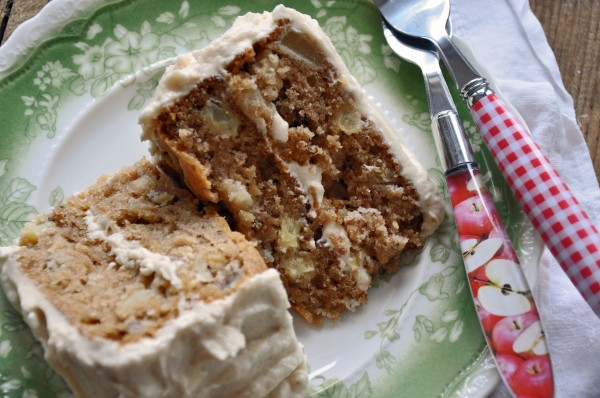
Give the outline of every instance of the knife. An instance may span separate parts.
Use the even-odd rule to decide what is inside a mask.
[[[512,244],[496,210],[490,194],[482,182],[476,161],[439,66],[439,60],[433,52],[413,48],[401,42],[384,21],[383,28],[385,37],[392,50],[402,58],[420,67],[424,78],[435,143],[441,159],[470,288],[481,326],[505,385],[514,396],[526,390],[538,397],[552,397],[554,388],[552,368],[544,333],[537,307]],[[543,383],[532,384],[527,381],[527,376],[533,372],[542,374]],[[519,336],[512,340],[507,335],[510,331]],[[516,377],[517,371],[526,375]]]

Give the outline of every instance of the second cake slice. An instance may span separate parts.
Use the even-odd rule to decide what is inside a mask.
[[[187,190],[181,189],[149,162],[141,161],[114,174],[102,177],[93,185],[26,225],[17,244],[0,250],[0,283],[6,295],[42,344],[45,358],[67,383],[76,397],[168,398],[229,397],[305,397],[308,380],[304,355],[295,335],[286,294],[277,272],[266,267],[259,253],[240,233],[230,231],[227,222],[210,207],[199,209],[197,200]]]

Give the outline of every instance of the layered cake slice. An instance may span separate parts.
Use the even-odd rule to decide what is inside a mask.
[[[19,310],[43,346],[46,359],[64,378],[77,397],[222,397],[305,396],[307,383],[305,359],[293,329],[286,293],[277,272],[267,268],[256,248],[237,232],[231,232],[226,221],[209,207],[200,210],[197,201],[187,190],[179,188],[153,165],[144,160],[111,176],[101,178],[97,183],[26,226],[17,245],[2,249],[2,286],[8,298]]]
[[[352,77],[329,39],[314,20],[293,10],[278,5],[272,13],[248,14],[238,18],[229,30],[205,48],[179,57],[163,76],[152,101],[140,117],[145,139],[151,141],[153,153],[163,167],[181,178],[202,202],[218,204],[232,214],[237,230],[257,244],[268,265],[280,271],[294,309],[311,323],[320,324],[323,317],[337,319],[345,311],[365,302],[372,276],[382,272],[393,272],[403,251],[421,247],[440,222],[444,212],[436,188],[428,179],[426,172],[363,94],[357,81]]]

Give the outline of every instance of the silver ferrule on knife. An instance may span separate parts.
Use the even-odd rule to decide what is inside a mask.
[[[457,114],[454,110],[447,110],[438,113],[432,116],[432,127],[434,140],[439,154],[443,154],[441,161],[444,172],[467,163],[475,163],[474,155],[465,132],[462,124]]]

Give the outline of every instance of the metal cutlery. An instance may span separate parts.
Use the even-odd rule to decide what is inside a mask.
[[[479,169],[439,66],[439,59],[435,53],[411,47],[401,42],[384,21],[384,35],[392,50],[402,58],[420,67],[424,79],[435,142],[442,162],[459,237],[460,244],[471,291],[477,310],[477,315],[505,384],[512,394],[532,393],[536,396],[549,397],[553,395],[553,375],[544,333],[536,305],[511,242],[501,222],[490,195],[479,177]],[[515,376],[517,370],[527,376],[531,370],[544,375],[544,382],[537,385],[524,381]],[[515,340],[505,344],[505,330],[520,332]],[[517,369],[516,364],[520,365],[524,370]],[[525,358],[529,358],[530,363],[526,364]]]
[[[534,140],[527,129],[513,113],[510,107],[491,89],[489,84],[466,59],[452,42],[449,21],[450,9],[449,0],[374,0],[384,19],[397,36],[421,48],[432,48],[440,54],[458,88],[499,168],[534,227],[566,273],[596,314],[600,316],[600,234],[585,211]]]

